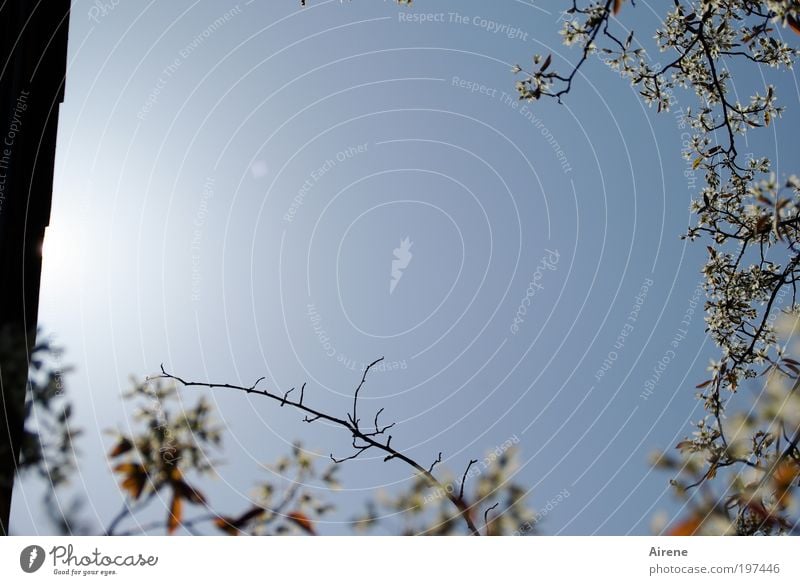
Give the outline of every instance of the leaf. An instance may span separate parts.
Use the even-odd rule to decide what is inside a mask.
[[[699,156],[693,160],[692,169],[695,170],[699,167],[703,160],[703,156]]]
[[[795,17],[790,14],[789,13],[786,17],[787,24],[793,29],[795,33],[800,34],[800,22]]]
[[[545,71],[550,65],[552,61],[552,55],[549,54],[543,63],[539,71],[541,73]]]
[[[173,492],[173,496],[168,517],[167,528],[168,534],[173,534],[174,532],[180,524],[182,517],[182,498],[175,492]]]
[[[296,524],[302,529],[306,532],[311,535],[316,535],[316,533],[313,524],[309,518],[303,513],[299,511],[294,511],[287,514],[287,517]]]
[[[613,10],[613,14],[618,14],[621,9],[623,2],[623,0],[614,0]]]
[[[772,526],[778,524],[784,526],[789,526],[785,520],[779,516],[771,512],[767,509],[761,501],[754,501],[750,498],[745,499],[743,495],[739,497],[740,502],[744,504],[746,508],[757,516],[761,524]]]
[[[115,472],[125,475],[120,485],[135,500],[140,497],[148,479],[147,470],[141,464],[131,463],[122,463],[114,468]]]
[[[66,422],[71,416],[72,412],[72,404],[67,403],[64,407],[62,412],[59,417],[59,421],[62,423]]]
[[[696,388],[700,389],[705,387],[712,383],[713,381],[713,379],[709,379],[697,385]]]
[[[694,536],[695,534],[702,524],[702,519],[692,515],[691,517],[678,523],[678,524],[674,526],[668,531],[668,535],[673,536]]]
[[[108,456],[111,458],[113,458],[123,454],[129,451],[133,448],[133,444],[128,438],[123,436],[110,452]]]
[[[783,487],[790,487],[797,478],[800,477],[800,464],[791,459],[787,459],[780,464],[775,472],[774,478],[776,482]]]
[[[129,493],[134,500],[138,499],[140,497],[146,482],[146,478],[142,476],[131,476],[124,479],[121,483],[121,487]]]
[[[234,520],[228,517],[218,517],[214,522],[215,526],[220,530],[231,536],[237,536],[239,532]]]
[[[197,504],[205,504],[206,500],[202,493],[190,486],[182,480],[172,481],[172,486],[174,491],[179,497],[183,498],[192,503]]]
[[[220,517],[215,520],[214,523],[218,529],[230,535],[235,536],[239,534],[242,527],[252,520],[265,512],[264,508],[260,506],[255,506],[247,511],[236,519],[228,517]]]

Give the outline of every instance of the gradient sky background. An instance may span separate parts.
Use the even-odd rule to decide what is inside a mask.
[[[286,390],[307,380],[306,401],[343,414],[364,363],[381,356],[404,367],[371,375],[364,396],[364,408],[381,408],[398,425],[393,442],[425,462],[443,450],[445,466],[459,474],[469,460],[517,436],[522,450],[518,480],[531,488],[530,505],[538,510],[565,488],[570,494],[539,526],[544,534],[647,534],[656,511],[679,514],[663,473],[651,471],[647,455],[655,448],[673,446],[703,413],[693,394],[714,352],[697,311],[677,349],[670,346],[698,284],[706,245],[678,239],[691,220],[688,207],[701,182],[684,176],[681,129],[675,114],[657,115],[613,72],[593,58],[563,104],[516,102],[512,64],[528,65],[532,53],[555,52],[554,65],[563,68],[579,54],[560,45],[558,2],[418,0],[411,9],[380,1],[311,1],[305,10],[292,0],[121,2],[102,11],[90,0],[76,0],[72,15],[66,96],[60,120],[53,213],[45,249],[40,324],[66,351],[62,361],[77,368],[66,380],[82,427],[80,471],[68,493],[87,497],[86,515],[99,531],[118,510],[123,499],[104,455],[114,438],[101,431],[132,423],[121,397],[133,376],[142,378],[164,364],[184,377],[248,384],[263,375],[269,388]],[[221,477],[205,490],[225,511],[244,509],[252,484],[272,473],[258,467],[283,455],[296,438],[321,456],[347,453],[348,437],[338,429],[303,424],[299,415],[239,394],[212,396],[229,431]],[[374,490],[401,488],[411,471],[374,455],[344,464],[343,491],[326,495],[340,510],[323,525],[324,533],[349,533],[346,522]],[[749,138],[748,148],[776,159],[779,174],[797,171],[798,88],[792,74],[765,71],[789,110],[780,123]],[[40,483],[28,479],[15,494],[12,531],[47,534],[52,528],[39,508]],[[619,15],[648,44],[657,25],[662,2],[639,2]],[[409,237],[413,257],[390,295],[392,251]],[[651,280],[632,330],[621,348],[613,347],[644,285]],[[645,383],[670,349],[675,349],[651,396],[642,398]],[[764,82],[760,71],[737,76],[743,99]],[[515,332],[511,326],[532,280],[540,284]],[[405,22],[405,15],[440,13],[446,22]],[[515,39],[492,31],[490,23],[520,27]],[[603,377],[595,375],[613,350],[617,358]],[[555,254],[558,262],[536,274],[542,258]],[[183,390],[190,404],[197,391]]]

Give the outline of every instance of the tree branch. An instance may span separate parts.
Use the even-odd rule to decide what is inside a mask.
[[[212,389],[224,389],[235,390],[268,398],[277,402],[282,406],[291,406],[305,413],[304,422],[311,422],[321,419],[344,428],[351,434],[356,452],[352,455],[339,459],[329,455],[334,462],[339,463],[354,459],[372,447],[385,453],[384,461],[398,459],[410,466],[426,479],[432,487],[441,488],[455,507],[472,535],[481,535],[471,517],[471,512],[463,498],[464,484],[469,467],[478,461],[472,459],[462,479],[461,489],[458,496],[448,493],[445,486],[432,473],[433,466],[429,469],[422,466],[415,460],[391,446],[392,435],[389,435],[385,443],[379,440],[385,431],[392,427],[394,423],[381,428],[378,424],[378,416],[383,409],[375,415],[375,431],[366,433],[361,430],[358,423],[358,402],[359,394],[365,384],[368,371],[385,358],[379,358],[366,367],[361,380],[354,393],[352,413],[348,413],[344,419],[310,407],[303,403],[303,392],[299,401],[292,401],[289,397],[291,390],[282,395],[256,388],[257,383],[250,387],[224,383],[202,382],[191,381],[170,373],[161,364],[161,374],[148,379],[164,379],[176,382],[185,387],[198,387]]]

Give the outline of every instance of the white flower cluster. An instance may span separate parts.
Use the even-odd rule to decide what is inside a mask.
[[[736,144],[747,131],[769,126],[783,114],[773,86],[753,88],[747,101],[739,99],[742,84],[732,87],[732,73],[751,67],[791,68],[799,53],[781,35],[781,25],[800,33],[800,3],[796,0],[675,0],[653,38],[666,66],[652,61],[643,45],[635,41],[633,33],[618,36],[615,20],[634,3],[606,0],[585,5],[574,0],[561,32],[565,43],[582,49],[581,57],[569,73],[559,73],[548,58],[536,57],[531,72],[515,66],[514,72],[523,75],[517,85],[520,99],[535,100],[547,95],[560,101],[570,90],[576,73],[593,53],[602,53],[605,63],[631,82],[646,102],[665,112],[674,104],[677,93],[693,95],[697,104],[680,112],[692,135],[684,144],[684,155],[691,171],[704,177],[704,184],[690,208],[696,220],[684,236],[689,239],[707,238],[708,259],[703,267],[707,332],[720,349],[719,360],[712,363],[710,379],[697,386],[707,415],[697,423],[694,435],[679,444],[680,462],[660,454],[656,463],[694,478],[696,482],[674,482],[681,492],[715,477],[719,469],[741,467],[760,470],[756,488],[738,476],[723,509],[705,509],[675,533],[702,531],[703,518],[716,518],[728,533],[782,532],[785,497],[775,486],[793,485],[800,476],[800,429],[784,428],[782,442],[773,429],[755,427],[764,420],[754,414],[743,427],[753,434],[743,443],[725,428],[727,396],[759,371],[777,369],[797,382],[800,378],[800,363],[788,358],[776,339],[774,324],[779,311],[800,313],[796,296],[800,277],[800,180],[794,176],[779,181],[768,158],[740,155]]]

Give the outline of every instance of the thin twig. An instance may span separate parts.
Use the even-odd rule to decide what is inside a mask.
[[[459,500],[463,500],[464,489],[468,473],[470,469],[478,460],[470,460],[464,472],[461,483],[459,495]]]
[[[437,459],[431,464],[428,470],[430,472],[432,472],[435,466],[442,461],[442,452],[439,452]]]
[[[198,382],[187,380],[176,375],[168,373],[162,364],[160,374],[151,379],[167,379],[178,383],[186,387],[199,387],[211,389],[225,389],[236,390],[265,397],[277,402],[282,406],[288,405],[305,413],[304,422],[311,422],[321,419],[345,428],[353,436],[355,453],[345,458],[336,458],[331,453],[331,459],[337,463],[355,459],[370,448],[375,448],[385,453],[384,461],[398,459],[410,466],[426,479],[430,486],[443,489],[451,503],[455,506],[471,534],[481,535],[471,518],[471,511],[463,499],[464,482],[466,481],[466,471],[462,480],[461,492],[458,497],[447,491],[445,486],[433,475],[432,471],[422,466],[415,460],[391,446],[392,435],[388,435],[385,443],[379,440],[391,425],[381,428],[377,428],[375,432],[365,433],[359,427],[357,414],[359,393],[364,386],[369,370],[384,358],[379,358],[366,367],[361,381],[354,392],[353,411],[342,418],[328,414],[306,405],[301,401],[292,401],[289,397],[289,392],[281,395],[265,390],[226,383]],[[478,462],[473,460],[470,465]],[[356,440],[362,442],[356,445]]]
[[[490,507],[485,510],[484,515],[484,528],[488,536],[489,519],[488,521],[488,518],[489,512],[490,512],[495,509],[499,506],[499,502],[497,502]]]

